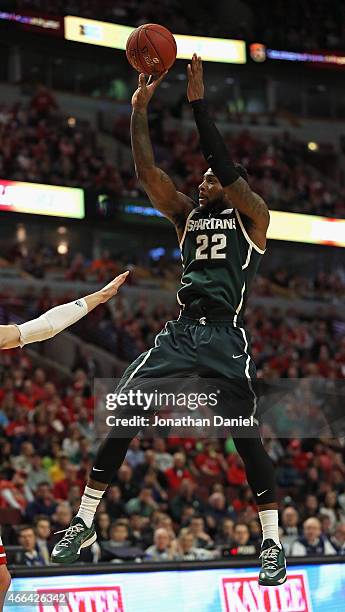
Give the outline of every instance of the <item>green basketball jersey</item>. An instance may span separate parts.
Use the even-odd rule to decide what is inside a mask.
[[[251,241],[245,229],[239,213],[236,209],[227,209],[220,212],[210,212],[200,207],[192,211],[187,220],[183,237],[181,243],[181,250],[183,269],[180,288],[177,294],[177,299],[182,309],[191,309],[201,311],[205,317],[210,316],[214,319],[218,317],[232,319],[235,325],[242,320],[247,298],[248,292],[264,252]]]

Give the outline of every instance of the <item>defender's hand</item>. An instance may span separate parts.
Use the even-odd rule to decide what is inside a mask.
[[[151,82],[151,75],[147,82],[143,73],[140,74],[139,77],[138,89],[134,93],[132,97],[132,105],[133,109],[138,110],[146,109],[148,104],[152,97],[156,89],[168,72],[166,70],[160,77],[155,80]]]
[[[114,296],[116,295],[120,287],[125,281],[129,273],[129,270],[119,275],[108,284],[99,291],[100,303],[106,302]]]
[[[189,102],[205,98],[204,97],[204,93],[203,70],[201,56],[197,56],[195,52],[193,55],[191,64],[188,64],[187,69],[187,76],[188,80],[187,91],[187,97]]]

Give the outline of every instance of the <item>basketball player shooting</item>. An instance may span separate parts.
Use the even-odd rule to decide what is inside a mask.
[[[243,326],[243,316],[248,290],[265,251],[269,214],[266,202],[249,187],[246,170],[234,162],[208,112],[204,96],[203,72],[201,59],[194,55],[188,69],[188,83],[187,96],[193,110],[203,153],[210,166],[199,185],[199,207],[183,193],[178,192],[169,176],[156,166],[149,134],[147,110],[149,102],[164,75],[152,82],[146,82],[144,74],[139,75],[139,85],[132,98],[131,141],[137,176],[154,206],[175,225],[183,260],[183,274],[177,298],[182,310],[178,321],[169,321],[156,338],[154,346],[140,356],[128,367],[119,383],[117,390],[121,390],[132,381],[173,377],[189,376],[205,370],[220,379],[240,381],[235,394],[242,404],[248,406],[248,416],[255,414],[256,400],[252,385],[255,374],[255,368],[248,349],[249,343],[246,330]],[[286,582],[286,563],[278,532],[278,508],[276,500],[274,467],[264,448],[256,425],[257,432],[250,438],[233,436],[236,448],[244,463],[247,477],[257,503],[263,534],[261,553],[262,567],[259,576],[259,584],[273,586]],[[125,458],[131,438],[117,438],[109,435],[101,444],[78,511],[64,537],[53,549],[52,558],[53,562],[69,563],[78,559],[81,548],[91,545],[96,539],[94,516],[103,495]]]

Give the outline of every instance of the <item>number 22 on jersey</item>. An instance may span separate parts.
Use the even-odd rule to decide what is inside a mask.
[[[210,259],[225,259],[226,255],[227,235],[220,233],[210,235],[205,234],[201,234],[197,235],[196,240],[197,245],[199,245],[196,250],[195,258],[199,260],[201,259],[205,260]]]

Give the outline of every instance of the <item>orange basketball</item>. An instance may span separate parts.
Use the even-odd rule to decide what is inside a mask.
[[[151,75],[158,75],[171,68],[175,61],[177,52],[177,48],[175,39],[171,32],[166,28],[157,24],[144,24],[134,30],[128,38],[126,46],[126,51],[127,59],[134,69],[141,73]]]

